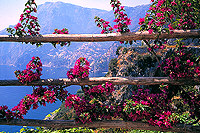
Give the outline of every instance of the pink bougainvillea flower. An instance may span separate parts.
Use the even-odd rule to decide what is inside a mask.
[[[153,33],[153,29],[150,29],[148,30],[150,35],[151,34]]]
[[[145,21],[145,19],[144,18],[140,18],[139,21],[139,23],[137,24],[142,25]]]

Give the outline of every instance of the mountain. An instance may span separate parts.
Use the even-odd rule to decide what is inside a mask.
[[[41,47],[37,48],[29,44],[14,43],[6,42],[2,42],[0,46],[0,65],[10,65],[15,66],[20,69],[24,69],[26,64],[30,60],[32,56],[38,56],[41,58],[42,62],[45,67],[58,68],[69,68],[73,67],[75,61],[80,57],[86,57],[90,61],[91,65],[91,72],[93,72],[93,76],[97,75],[94,73],[99,73],[98,75],[103,72],[108,71],[108,64],[111,59],[116,57],[115,52],[117,48],[120,44],[117,42],[96,42],[92,43],[84,42],[86,43],[72,42],[69,47],[59,47],[55,48],[50,44],[45,44]],[[87,8],[79,6],[61,2],[47,2],[38,6],[38,13],[37,15],[41,26],[41,30],[40,34],[52,34],[55,28],[61,29],[62,28],[68,28],[70,34],[91,33],[100,33],[101,29],[97,27],[94,21],[94,17],[98,16],[108,21],[112,22],[114,18],[113,11],[108,11],[97,9],[91,8]],[[131,7],[124,7],[128,15],[132,20],[132,24],[129,28],[133,31],[138,30],[138,22],[139,18],[144,16],[150,5],[141,5],[143,6]],[[0,34],[6,34],[5,30],[1,31],[0,30]]]
[[[101,30],[95,25],[94,20],[94,16],[98,16],[108,21],[112,22],[114,19],[113,11],[107,11],[98,9],[81,7],[82,6],[73,5],[68,3],[58,2],[54,3],[50,2],[46,2],[46,3],[39,6],[38,9],[38,16],[41,27],[41,33],[44,34],[48,34],[53,32],[55,28],[56,28],[60,29],[64,27],[68,28],[70,33],[72,34],[83,33],[100,33]],[[134,29],[138,28],[138,24],[139,18],[143,17],[146,12],[149,8],[149,5],[141,5],[143,6],[129,7],[125,7],[126,13],[127,11],[128,16],[132,18],[132,24],[129,28],[134,30]]]
[[[71,34],[78,33],[93,33],[96,31],[100,30],[95,26],[94,19],[95,16],[98,15],[102,16],[108,12],[104,10],[95,9],[91,8],[85,8],[83,7],[70,4],[61,2],[51,3],[53,2],[46,2],[46,3],[39,6],[38,9],[38,16],[42,31],[41,29],[41,33],[44,34],[48,34],[53,32],[55,28],[56,28],[60,29],[65,27],[69,29],[69,31]]]

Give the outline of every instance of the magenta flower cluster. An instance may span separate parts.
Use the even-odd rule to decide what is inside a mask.
[[[105,20],[100,18],[97,16],[94,18],[96,23],[98,24],[96,25],[102,29],[101,34],[108,33],[119,32],[121,33],[130,32],[130,30],[128,26],[131,25],[131,21],[133,21],[129,18],[128,18],[127,14],[125,12],[124,6],[121,6],[121,4],[119,0],[111,0],[110,4],[113,9],[115,18],[113,22],[117,23],[112,27],[110,24],[110,22],[106,21]],[[132,42],[128,42],[131,44],[132,44]],[[115,28],[116,30],[116,31],[114,30]],[[122,43],[124,42],[119,42]],[[128,43],[127,41],[126,43]]]
[[[32,36],[40,35],[39,30],[40,32],[40,26],[38,22],[38,18],[33,15],[36,13],[37,13],[37,6],[35,2],[35,0],[28,0],[26,4],[24,5],[26,6],[23,12],[20,16],[19,22],[15,25],[14,29],[12,28],[7,28],[8,33],[12,34],[10,35],[12,36],[16,36],[14,35],[20,36],[20,37],[29,35]],[[31,42],[31,44],[36,44],[36,46],[40,46],[41,44],[40,42],[36,43]]]
[[[25,3],[25,8],[23,12],[20,16],[19,23],[16,24],[14,28],[7,28],[8,34],[9,32],[11,36],[15,36],[16,35],[20,37],[27,36],[27,35],[34,36],[40,35],[39,30],[40,32],[40,26],[38,22],[38,18],[33,15],[37,13],[37,3],[36,5],[35,0],[28,0],[26,4]],[[69,34],[68,29],[64,28],[61,30],[55,29],[53,34]],[[54,47],[56,47],[56,44],[60,44],[62,46],[69,46],[70,44],[70,42],[51,42]],[[32,44],[36,44],[36,46],[40,46],[42,45],[41,42],[29,42]],[[27,41],[26,43],[28,43]]]
[[[5,106],[0,106],[0,119],[5,119],[10,120],[8,119],[13,119],[15,114],[10,110],[9,111],[8,106],[4,105]]]
[[[114,22],[116,22],[116,25],[113,26],[114,29],[117,29],[117,32],[125,33],[126,32],[130,32],[130,28],[129,30],[128,25],[131,25],[131,19],[129,18],[128,17],[126,13],[125,12],[124,6],[121,6],[121,2],[118,0],[111,0],[110,5],[111,3],[111,7],[112,7],[114,12],[115,18]]]
[[[147,48],[148,51],[151,52],[154,50],[160,49],[161,50],[165,49],[166,47],[166,46],[162,44],[163,45],[159,44],[161,45],[154,44],[154,45]],[[165,44],[165,43],[164,42],[164,44]]]
[[[83,90],[85,94],[85,95],[89,95],[92,100],[94,97],[97,98],[97,93],[98,94],[101,94],[107,96],[109,96],[114,90],[114,88],[112,84],[111,83],[107,83],[106,81],[105,85],[100,85],[94,86],[89,89],[85,89],[87,88],[83,89]],[[102,98],[100,97],[98,97],[98,98]]]
[[[68,72],[67,70],[67,75],[70,80],[71,78],[71,80],[76,78],[81,79],[83,79],[88,78],[89,74],[90,65],[88,61],[85,59],[87,58],[81,57],[77,60],[76,61],[73,69],[72,67]]]
[[[67,28],[63,28],[62,30],[56,29],[55,28],[53,34],[69,34],[69,33]]]
[[[167,96],[168,86],[163,84],[160,87],[161,93],[155,93],[157,94],[150,93],[150,90],[148,89],[138,89],[136,93],[136,91],[133,92],[133,95],[131,99],[126,101],[124,104],[124,110],[126,115],[125,115],[128,119],[129,120],[135,121],[146,120],[152,125],[162,127],[160,128],[165,129],[172,128],[172,125],[177,121],[171,117],[170,117],[173,111],[170,105],[171,105],[171,101]]]
[[[17,116],[15,117],[18,118],[23,118],[23,115],[26,115],[28,111],[29,110],[30,110],[32,106],[33,109],[37,109],[39,107],[38,104],[39,103],[41,105],[46,106],[46,102],[49,103],[54,103],[56,100],[55,92],[47,89],[48,88],[44,88],[41,86],[37,87],[39,88],[34,89],[32,94],[29,94],[24,97],[19,103],[19,104],[11,109],[13,111],[14,111]]]
[[[37,21],[38,21],[38,18],[32,15],[32,13],[36,13],[37,11],[37,6],[34,0],[28,0],[26,4],[25,3],[26,8],[24,9],[23,14],[20,15],[20,19],[19,20],[20,22],[14,27],[15,31],[16,32],[11,35],[14,35],[22,36],[29,35],[39,35],[40,27],[40,26]]]
[[[28,94],[20,101],[18,105],[9,110],[7,106],[0,106],[0,118],[9,120],[15,118],[23,119],[23,115],[26,115],[29,109],[30,111],[31,107],[33,109],[37,109],[39,106],[39,104],[45,106],[46,106],[46,103],[53,103],[58,100],[63,101],[67,100],[68,95],[70,95],[67,90],[64,90],[65,87],[59,86],[51,86],[45,87],[39,86],[35,88],[34,88],[32,94]],[[40,77],[42,69],[42,64],[39,57],[32,57],[32,60],[27,64],[26,69],[27,70],[20,71],[16,71],[16,75],[20,82],[25,83],[40,79]],[[85,61],[81,63],[85,63],[89,66],[89,62],[85,62],[87,61],[83,58],[80,58],[81,61]],[[79,62],[78,60],[77,63]]]
[[[62,101],[64,101],[68,95],[68,91],[65,90],[61,87],[56,86],[52,86],[46,87],[39,86],[35,88],[34,88],[32,94],[28,94],[22,99],[21,100],[18,105],[14,107],[10,110],[9,110],[7,106],[0,106],[0,118],[4,119],[4,118],[8,120],[15,118],[23,119],[23,115],[26,115],[31,108],[33,109],[37,109],[39,106],[40,105],[46,106],[46,103],[55,103],[57,100],[58,99]]]
[[[170,77],[172,79],[189,78],[200,77],[200,74],[199,57],[191,53],[193,53],[193,52],[183,45],[180,45],[180,46],[170,53],[169,57],[168,57],[162,62],[161,67],[164,73]]]
[[[139,24],[141,25],[141,29],[139,30],[147,30],[151,34],[154,32],[167,32],[174,33],[172,32],[176,29],[195,29],[197,26],[199,19],[200,19],[199,14],[195,14],[195,12],[198,12],[198,4],[192,0],[186,0],[182,1],[178,0],[152,0],[150,1],[154,2],[149,9],[149,10],[145,17],[139,19]]]
[[[101,120],[106,119],[104,120],[111,119],[113,115],[113,113],[117,111],[115,110],[121,110],[118,108],[114,108],[114,106],[109,104],[105,102],[108,101],[108,97],[112,95],[112,93],[114,90],[114,86],[111,84],[106,82],[105,84],[96,86],[87,87],[83,87],[84,94],[85,95],[81,98],[76,95],[69,95],[66,100],[65,102],[65,106],[70,108],[73,107],[75,108],[76,114],[78,117],[77,122],[86,123],[91,122],[95,120]],[[115,117],[117,117],[117,113],[115,115]]]
[[[164,85],[160,86],[161,93],[154,94],[150,93],[150,90],[146,89],[138,89],[138,91],[133,93],[132,98],[127,100],[122,104],[115,103],[111,97],[114,90],[113,84],[107,83],[104,85],[93,86],[87,87],[83,87],[84,96],[81,98],[76,95],[69,95],[66,99],[65,106],[70,108],[74,107],[76,114],[78,117],[77,122],[86,123],[91,122],[97,120],[103,120],[120,119],[132,121],[139,121],[144,120],[148,121],[150,125],[158,126],[164,129],[172,128],[172,125],[177,121],[171,117],[172,111],[171,106],[171,101],[167,97],[167,92],[168,86]]]
[[[111,33],[115,32],[112,26],[111,26],[109,21],[105,21],[104,19],[97,17],[99,16],[94,16],[96,17],[94,18],[96,23],[97,23],[97,26],[102,29],[101,34],[104,34]]]
[[[55,29],[54,30],[53,34],[69,34],[68,29],[66,28],[61,29],[63,30]],[[60,42],[52,42],[52,44],[55,48],[56,46],[56,44],[60,44],[60,46],[69,46],[70,44],[70,42],[64,42],[60,41],[62,42],[58,41]]]
[[[41,73],[42,69],[42,65],[41,61],[39,57],[32,57],[32,60],[26,65],[26,69],[22,71],[18,70],[14,72],[19,81],[23,83],[26,83],[34,81],[39,80],[41,75],[42,75]]]
[[[129,121],[139,121],[150,118],[150,114],[149,112],[150,108],[149,106],[150,104],[146,101],[145,101],[138,99],[135,101],[134,101],[131,99],[127,100],[126,101],[123,105],[124,106],[123,110],[125,113],[125,115]]]

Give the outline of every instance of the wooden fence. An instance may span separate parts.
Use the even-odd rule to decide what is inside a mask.
[[[74,79],[72,80],[64,78],[62,79],[43,79],[29,83],[25,84],[23,84],[17,80],[0,80],[0,86],[39,86],[58,85],[66,85],[64,86],[78,85],[82,86],[87,85],[93,85],[102,84],[106,82],[112,83],[114,85],[158,85],[163,83],[167,84],[176,85],[200,85],[200,79],[197,78],[193,79],[187,79],[177,80],[171,79],[167,77],[93,77],[91,78],[79,80]]]
[[[59,41],[68,42],[68,41],[73,42],[94,42],[113,41],[123,41],[142,40],[154,40],[158,38],[158,34],[160,39],[164,39],[164,38],[168,39],[175,38],[200,38],[200,31],[198,30],[175,30],[173,34],[164,33],[160,34],[159,33],[149,34],[149,32],[148,31],[142,32],[138,32],[122,33],[124,34],[119,33],[99,34],[56,34],[44,35],[36,36],[16,37],[11,37],[7,35],[0,35],[0,42],[55,42]]]
[[[164,33],[160,34],[156,33],[150,34],[147,32],[134,32],[122,34],[121,33],[101,34],[78,34],[56,35],[55,34],[49,35],[34,36],[18,37],[11,37],[7,35],[0,35],[0,42],[55,42],[60,41],[69,42],[67,41],[74,42],[91,42],[114,41],[122,41],[141,40],[145,40],[154,39],[158,38],[200,38],[200,30],[187,30],[185,31],[181,30],[177,30],[172,34]],[[93,78],[90,78],[82,80],[78,80],[60,79],[43,79],[29,83],[24,85],[17,80],[0,80],[0,86],[32,86],[45,85],[43,86],[52,85],[63,85],[67,86],[74,85],[86,85],[101,84],[107,82],[109,82],[115,85],[155,85],[165,83],[173,85],[200,85],[200,79],[196,78],[196,79],[173,80],[167,77],[97,77]],[[38,126],[43,127],[62,128],[80,127],[99,128],[118,128],[135,129],[150,130],[154,130],[161,131],[162,129],[158,127],[152,126],[147,123],[140,122],[120,121],[97,121],[92,123],[82,124],[78,124],[73,121],[68,121],[46,120],[24,119],[16,119],[8,121],[4,119],[0,119],[0,125],[8,125],[31,126]],[[194,127],[190,125],[178,125],[170,129],[164,131],[181,132],[200,132],[200,127]]]

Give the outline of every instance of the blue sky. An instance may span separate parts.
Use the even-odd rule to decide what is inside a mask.
[[[22,12],[24,8],[24,4],[28,1],[26,0],[0,0],[0,30],[1,30],[8,27],[9,25],[13,25],[17,23],[19,19],[19,17]],[[42,4],[46,2],[52,2],[61,1],[67,3],[71,3],[77,5],[84,6],[82,7],[96,8],[100,9],[111,10],[110,4],[110,0],[35,0],[38,5]],[[133,7],[139,5],[145,4],[149,4],[150,2],[150,0],[121,0],[122,5],[127,6],[131,6]]]

